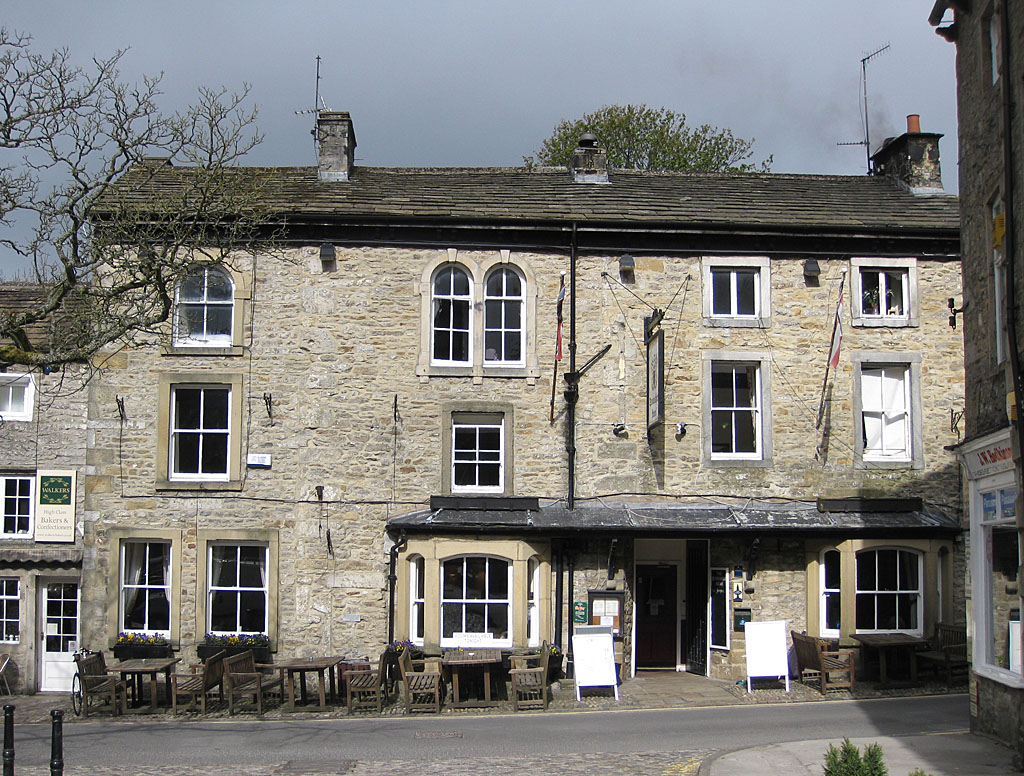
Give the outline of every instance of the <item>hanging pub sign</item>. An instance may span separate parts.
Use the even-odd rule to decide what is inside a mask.
[[[34,537],[36,541],[74,543],[75,537],[76,471],[72,470],[40,470],[36,476],[35,503],[35,520]]]
[[[647,425],[648,431],[664,422],[664,332],[660,329],[647,338]]]

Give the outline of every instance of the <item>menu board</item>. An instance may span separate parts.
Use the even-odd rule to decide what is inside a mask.
[[[612,629],[606,626],[577,626],[572,638],[573,652],[573,661],[577,700],[581,700],[581,687],[604,687],[609,686],[613,688],[616,701],[619,701],[618,686],[615,668]]]
[[[786,643],[786,621],[748,621],[745,626],[747,677],[748,693],[752,691],[751,682],[752,677],[785,677],[786,691],[790,692],[788,657]]]

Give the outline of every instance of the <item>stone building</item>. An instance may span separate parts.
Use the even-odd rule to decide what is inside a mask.
[[[1019,79],[1024,51],[1024,6],[1016,0],[973,2],[938,0],[929,19],[939,34],[956,45],[960,157],[960,201],[962,232],[964,292],[954,312],[962,321],[965,346],[966,401],[965,440],[956,448],[965,477],[964,510],[970,521],[970,619],[972,643],[971,728],[999,737],[1016,748],[1018,759],[1024,765],[1024,675],[1021,640],[1021,506],[1023,427],[1021,423],[1021,346],[1024,329],[1020,309],[1024,283],[1022,197],[1021,167],[1024,154],[1020,105],[1024,104],[1024,86]]]
[[[79,591],[83,561],[83,542],[79,523],[84,505],[82,481],[85,466],[87,397],[83,379],[85,372],[76,366],[56,371],[31,370],[0,361],[0,493],[3,523],[0,527],[0,653],[10,654],[12,661],[8,676],[13,691],[68,690],[74,669],[72,654],[79,644]],[[29,284],[0,284],[0,315],[14,314],[39,300],[40,287]],[[49,340],[43,324],[22,332],[36,348]]]
[[[188,653],[210,633],[264,632],[280,654],[373,654],[391,639],[409,639],[429,650],[480,643],[508,650],[553,641],[567,648],[574,621],[613,625],[623,672],[666,666],[729,679],[743,676],[745,621],[784,619],[791,628],[844,639],[857,630],[924,632],[964,611],[956,457],[944,448],[959,440],[950,413],[963,405],[961,334],[947,325],[946,298],[960,295],[957,203],[938,189],[937,136],[913,131],[885,145],[879,165],[923,144],[926,160],[912,169],[932,184],[908,186],[892,176],[665,174],[610,170],[593,138],[585,138],[570,169],[385,169],[353,165],[355,135],[347,112],[319,114],[320,168],[262,168],[264,194],[278,238],[275,250],[217,265],[201,263],[177,292],[175,317],[165,336],[117,353],[90,388],[83,640],[106,649],[121,630],[161,633]],[[125,175],[120,191],[142,209],[151,193],[171,189],[188,170],[151,164]],[[835,366],[828,371],[836,312],[843,323]]]

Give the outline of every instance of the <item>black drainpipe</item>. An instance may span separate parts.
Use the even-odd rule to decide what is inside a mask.
[[[393,545],[389,552],[389,567],[388,580],[389,592],[388,615],[388,644],[394,642],[394,627],[395,595],[397,579],[397,555],[404,549],[407,544],[407,538],[404,528],[400,534],[398,541]]]
[[[570,252],[570,307],[569,370],[565,377],[567,381],[567,386],[564,391],[564,396],[567,403],[567,425],[568,480],[567,501],[568,509],[573,510],[575,506],[575,479],[576,447],[575,412],[579,394],[578,379],[576,372],[576,292],[577,260],[577,225],[575,220],[572,225]]]

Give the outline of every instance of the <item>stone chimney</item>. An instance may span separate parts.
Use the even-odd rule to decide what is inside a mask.
[[[903,135],[893,138],[887,138],[871,158],[876,175],[882,175],[893,179],[913,193],[924,195],[945,193],[942,185],[938,141],[944,135],[933,133],[923,133],[920,129],[920,117],[916,114],[907,115],[907,131]]]
[[[318,176],[320,181],[347,181],[354,166],[354,154],[356,143],[353,125],[348,112],[332,111],[320,111],[317,118],[316,135],[318,147]]]
[[[577,148],[573,152],[569,165],[575,183],[609,183],[607,153],[598,146],[598,138],[589,132],[580,137]]]

